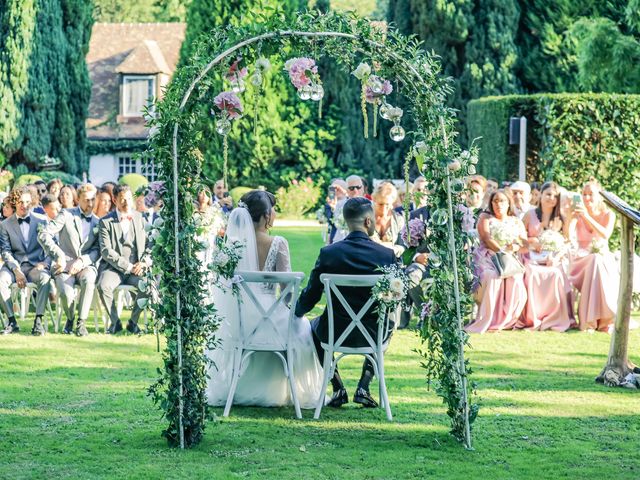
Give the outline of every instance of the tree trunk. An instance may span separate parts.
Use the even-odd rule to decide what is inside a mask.
[[[633,371],[634,365],[628,361],[628,344],[633,282],[634,234],[634,224],[627,216],[621,215],[622,221],[621,244],[621,270],[620,287],[614,331],[612,335],[608,360],[600,375],[596,378],[596,382],[603,383],[608,386],[619,386],[627,375]]]

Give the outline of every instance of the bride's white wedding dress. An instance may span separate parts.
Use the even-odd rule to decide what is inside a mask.
[[[213,363],[208,367],[207,400],[210,405],[223,406],[226,402],[231,380],[235,346],[239,340],[238,300],[229,288],[225,291],[215,286],[211,286],[211,299],[221,319],[216,335],[218,346],[212,351],[207,350],[206,354]],[[268,352],[256,352],[246,361],[238,383],[233,405],[270,406],[283,406],[292,404],[288,380],[281,361],[276,354]],[[310,323],[305,317],[295,322],[295,330],[292,336],[293,358],[296,392],[301,408],[314,408],[320,392],[322,380],[322,371],[315,354]],[[258,271],[255,232],[247,210],[239,207],[232,212],[227,230],[227,239],[241,239],[247,245],[237,270]],[[291,272],[288,244],[284,237],[274,236],[262,272]],[[277,334],[286,339],[290,312],[287,306],[280,303],[273,314],[272,320],[277,330]],[[241,298],[245,331],[252,331],[261,317],[249,298]],[[267,308],[275,302],[275,291],[266,285],[253,287],[253,292],[262,305]]]

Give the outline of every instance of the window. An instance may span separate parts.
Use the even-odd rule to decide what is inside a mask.
[[[155,76],[134,76],[130,75],[123,77],[122,100],[122,112],[124,116],[130,116],[139,117],[143,116],[144,108],[149,106],[150,110],[155,98]]]
[[[123,176],[130,173],[137,173],[143,175],[150,181],[155,181],[156,177],[155,166],[151,160],[143,159],[136,159],[126,153],[122,155],[118,156],[118,179]]]

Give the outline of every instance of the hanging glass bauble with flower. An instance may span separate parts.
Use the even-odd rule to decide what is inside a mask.
[[[263,91],[263,83],[266,73],[271,69],[271,62],[265,57],[259,57],[255,63],[255,69],[249,81],[254,88],[254,94],[253,94],[255,102],[254,115],[254,136],[258,139],[258,131],[257,127],[260,102]]]
[[[365,91],[365,98],[367,103],[372,103],[374,112],[373,115],[373,125],[374,137],[377,136],[377,125],[378,107],[382,102],[386,103],[385,97],[390,94],[393,90],[391,82],[376,75],[370,75],[368,79]]]
[[[370,76],[371,76],[371,68],[369,64],[362,62],[358,66],[352,73],[361,83],[361,107],[363,118],[363,134],[365,139],[368,138],[368,115],[366,105],[367,84]]]
[[[211,112],[216,118],[215,128],[217,133],[223,136],[223,178],[225,185],[228,185],[227,181],[228,173],[227,164],[228,166],[228,138],[232,125],[231,121],[237,119],[241,118],[243,110],[242,104],[235,92],[226,91],[217,95],[214,99],[214,105],[218,110],[218,114],[213,108]]]
[[[400,125],[400,121],[404,113],[402,109],[398,107],[391,107],[388,111],[389,120],[393,121],[394,125],[390,130],[390,136],[393,141],[398,142],[402,141],[405,137],[405,132],[404,128]]]
[[[284,68],[288,73],[291,82],[297,90],[299,98],[305,101],[310,99],[319,102],[319,117],[321,117],[322,105],[322,100],[324,96],[324,91],[315,60],[305,57],[295,58],[290,59],[285,63]]]
[[[232,63],[225,77],[230,83],[232,92],[236,93],[240,93],[245,90],[245,86],[244,79],[247,75],[248,71],[246,67],[241,68],[240,65],[242,59],[240,56],[236,61]]]

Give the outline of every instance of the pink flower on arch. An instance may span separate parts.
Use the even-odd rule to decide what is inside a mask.
[[[298,90],[305,86],[309,85],[311,82],[310,74],[317,74],[318,70],[314,60],[306,57],[296,58],[288,60],[285,64],[284,68],[289,74],[290,79],[292,83]]]
[[[227,112],[229,119],[234,119],[242,117],[243,108],[240,100],[238,96],[233,92],[226,91],[217,95],[214,99],[214,103],[217,108],[222,112]]]
[[[372,75],[369,77],[369,81],[366,87],[366,101],[369,103],[374,103],[378,99],[383,96],[391,94],[393,90],[393,87],[390,81],[375,75]],[[383,90],[379,93],[375,93],[370,85],[375,82],[380,82]]]
[[[230,67],[226,75],[226,79],[231,82],[236,82],[241,79],[245,77],[248,73],[247,67],[242,68],[241,69],[239,65],[242,59],[238,58]]]

